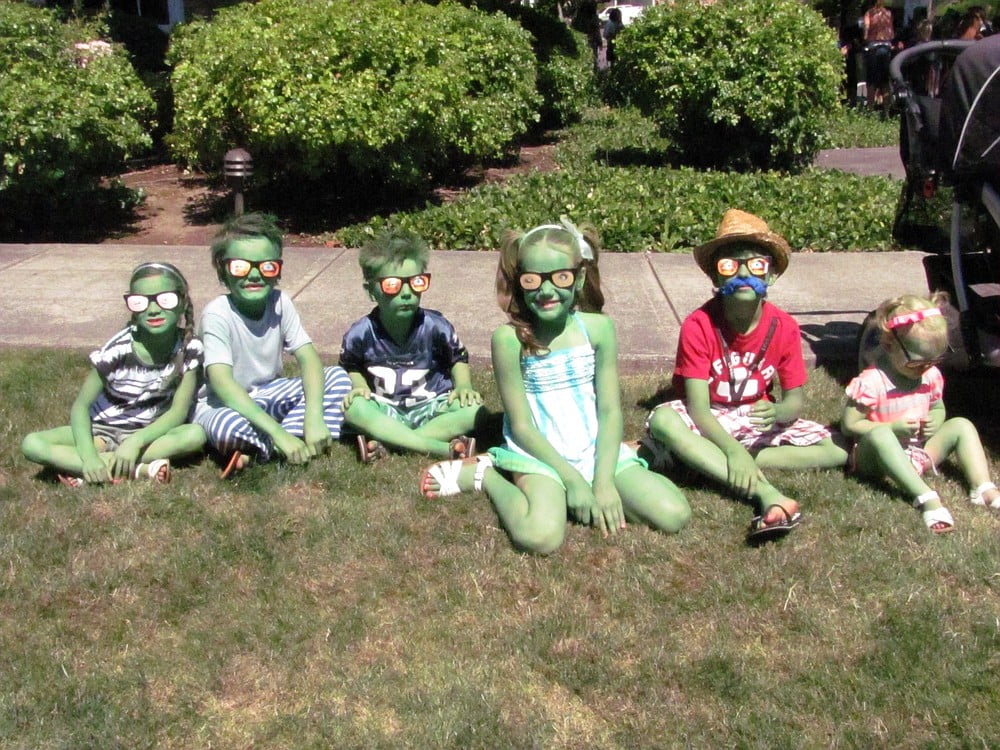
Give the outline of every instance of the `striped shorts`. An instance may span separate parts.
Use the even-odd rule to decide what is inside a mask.
[[[194,422],[202,426],[212,447],[224,456],[237,451],[257,456],[261,461],[269,461],[275,449],[270,438],[259,431],[240,413],[227,407],[212,408],[202,404],[196,411]],[[304,437],[305,397],[301,378],[280,378],[249,393],[250,397],[270,416],[281,424],[287,432],[300,438]],[[343,368],[332,366],[324,369],[323,415],[325,423],[334,439],[339,439],[344,418],[342,402],[352,386],[349,376]]]

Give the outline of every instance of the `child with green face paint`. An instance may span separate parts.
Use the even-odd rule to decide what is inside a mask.
[[[597,236],[590,231],[586,237],[564,218],[561,225],[541,225],[522,235],[510,234],[502,247],[497,279],[497,300],[511,321],[497,329],[492,338],[492,362],[505,412],[504,427],[506,445],[474,459],[438,463],[426,469],[421,484],[422,493],[431,498],[484,488],[491,499],[503,524],[517,548],[548,554],[562,545],[567,517],[601,530],[605,536],[625,529],[627,519],[666,532],[678,532],[687,522],[691,512],[681,492],[666,478],[649,471],[631,448],[622,443],[623,422],[617,368],[617,344],[613,321],[601,312],[603,304],[597,261]]]
[[[877,310],[875,319],[882,331],[881,345],[874,362],[850,382],[846,390],[848,399],[842,421],[844,433],[855,440],[848,469],[869,477],[888,476],[913,498],[914,507],[921,511],[925,526],[934,533],[945,533],[954,530],[953,517],[923,477],[929,471],[935,474],[937,465],[953,453],[970,488],[969,500],[974,504],[1000,510],[1000,492],[990,479],[988,463],[975,426],[965,418],[947,419],[943,399],[944,379],[937,365],[948,348],[947,323],[940,306],[947,302],[947,295],[939,292],[930,299],[908,295],[885,301]]]
[[[359,258],[364,278],[364,287],[377,306],[366,316],[352,325],[343,340],[339,364],[349,372],[353,387],[344,402],[347,423],[359,431],[358,444],[361,460],[367,463],[384,453],[383,443],[392,447],[439,456],[465,457],[474,454],[475,441],[464,434],[473,430],[482,408],[482,397],[472,386],[467,352],[449,321],[437,311],[419,307],[422,295],[429,288],[431,276],[426,270],[429,253],[426,243],[414,233],[385,231],[362,247]]]
[[[789,244],[759,217],[733,208],[725,213],[714,239],[694,250],[694,259],[716,287],[716,295],[682,322],[673,381],[683,398],[656,406],[646,422],[650,439],[643,442],[655,465],[669,453],[691,468],[727,486],[739,499],[750,499],[760,511],[752,520],[748,538],[753,544],[781,536],[800,523],[799,503],[785,496],[764,477],[762,470],[769,468],[841,467],[847,459],[846,451],[834,443],[827,427],[799,418],[804,406],[802,387],[807,380],[798,325],[791,316],[765,300],[768,288],[786,269],[790,253]],[[771,396],[775,379],[781,384],[782,399]]]
[[[338,438],[343,420],[342,400],[350,389],[350,379],[340,367],[325,367],[301,322],[291,297],[276,287],[281,277],[283,238],[272,217],[253,212],[232,219],[224,225],[211,246],[212,262],[220,281],[229,291],[206,305],[199,326],[204,345],[207,383],[200,393],[194,420],[203,427],[211,444],[221,455],[229,457],[223,476],[244,467],[251,457],[267,462],[276,452],[292,463],[303,463],[324,452],[334,439]],[[300,366],[301,378],[282,378],[284,352],[292,353]]]
[[[205,434],[197,425],[185,424],[194,401],[202,360],[202,342],[192,337],[193,311],[186,280],[173,264],[143,263],[133,271],[124,304],[131,314],[131,324],[89,356],[92,367],[72,407],[69,426],[28,434],[21,446],[26,458],[58,471],[60,481],[68,486],[113,481],[134,477],[169,482],[172,458],[199,452],[205,443]]]

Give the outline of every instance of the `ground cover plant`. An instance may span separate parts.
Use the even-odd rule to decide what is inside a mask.
[[[600,228],[606,248],[623,252],[686,250],[714,233],[719,215],[734,205],[763,216],[796,247],[818,251],[877,250],[892,248],[891,231],[899,183],[889,178],[861,176],[812,168],[793,174],[777,171],[727,172],[671,166],[672,142],[659,136],[655,125],[632,108],[587,109],[581,122],[557,132],[556,170],[514,176],[500,184],[485,184],[464,192],[452,201],[376,217],[338,230],[336,240],[355,247],[376,230],[387,225],[415,230],[439,249],[496,249],[505,229],[535,226],[563,213],[585,217]]]
[[[929,535],[917,514],[887,489],[822,472],[776,474],[776,480],[806,503],[807,522],[783,543],[752,550],[741,541],[750,510],[681,478],[695,513],[689,527],[673,538],[635,528],[609,542],[574,526],[558,554],[542,559],[513,551],[484,497],[427,502],[417,495],[416,480],[425,458],[400,456],[361,468],[348,444],[306,467],[252,467],[233,482],[220,482],[211,460],[177,470],[171,485],[127,484],[73,491],[38,475],[17,453],[24,432],[63,421],[86,364],[80,352],[8,350],[0,361],[0,460],[3,688],[0,692],[0,745],[7,747],[596,747],[986,747],[1000,734],[996,702],[1000,517],[968,505],[950,470],[931,480],[957,517],[958,531],[944,538]],[[623,377],[627,432],[637,434],[650,396],[666,382],[665,373]],[[808,386],[809,416],[825,421],[839,415],[841,381],[817,370]],[[955,407],[989,415],[990,383],[953,377],[946,397]],[[1000,433],[983,423],[994,473]],[[476,381],[495,410],[499,399],[487,372]]]
[[[823,148],[861,148],[890,147],[899,148],[899,118],[886,118],[879,112],[861,108],[852,108],[840,106],[827,113],[823,120],[823,132],[821,143]]]

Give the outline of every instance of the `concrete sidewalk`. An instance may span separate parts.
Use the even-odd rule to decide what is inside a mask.
[[[190,281],[196,312],[222,290],[209,263],[207,246],[34,244],[30,245],[0,244],[0,264],[6,283],[0,346],[97,348],[128,319],[122,300],[132,268],[144,261],[159,260],[176,264]],[[804,357],[812,366],[854,360],[855,339],[864,316],[882,300],[906,292],[923,293],[927,289],[919,252],[882,253],[794,253],[787,272],[772,289],[769,299],[797,317],[802,329]],[[607,254],[600,261],[607,313],[614,318],[619,335],[620,369],[624,372],[670,372],[673,364],[680,321],[711,296],[711,285],[689,254]],[[286,247],[282,287],[293,296],[308,331],[327,362],[335,362],[345,330],[373,306],[362,289],[356,250],[296,247]],[[422,304],[441,311],[455,324],[476,366],[488,365],[490,333],[506,319],[497,307],[493,291],[497,252],[436,251],[431,256],[432,285]],[[819,167],[853,173],[904,178],[897,147],[820,151],[815,162]]]
[[[144,261],[159,260],[176,264],[190,281],[196,312],[222,290],[210,266],[207,247],[175,246],[43,244],[26,245],[0,244],[0,264],[6,285],[0,346],[96,348],[128,320],[122,299],[132,268]],[[920,252],[884,253],[794,253],[787,272],[773,288],[769,299],[796,316],[802,328],[804,357],[811,366],[853,360],[855,336],[866,313],[884,299],[905,292],[926,292]],[[622,372],[669,372],[672,368],[680,322],[711,296],[711,282],[696,266],[690,254],[607,254],[601,257],[602,284],[607,300],[605,311],[614,318],[619,334],[620,365]],[[345,329],[373,307],[362,288],[356,250],[287,247],[282,287],[293,296],[307,329],[327,363],[336,361]],[[498,254],[494,252],[435,251],[431,257],[432,288],[423,297],[423,305],[442,311],[456,326],[476,366],[488,365],[490,333],[505,320],[495,302],[493,287]]]

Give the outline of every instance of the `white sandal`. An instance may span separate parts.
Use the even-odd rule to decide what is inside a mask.
[[[941,534],[950,532],[954,530],[954,521],[952,516],[946,507],[942,506],[931,510],[922,511],[922,517],[925,524],[929,530],[936,534]],[[920,510],[927,502],[935,500],[940,501],[939,493],[931,491],[918,496],[914,500],[913,505],[916,509]],[[933,528],[938,523],[946,524],[945,528]]]
[[[994,510],[1000,510],[1000,494],[995,497],[991,503],[987,504],[984,495],[988,492],[997,490],[996,485],[992,482],[984,482],[969,493],[969,500],[972,504],[984,507],[988,507]]]
[[[171,479],[171,468],[169,459],[158,459],[145,464],[141,463],[136,465],[135,476],[136,479],[147,479],[156,483],[169,483]],[[163,471],[162,478],[160,472]]]
[[[421,493],[429,499],[452,496],[462,493],[458,481],[461,470],[471,459],[467,458],[438,462],[425,469],[421,478]],[[474,476],[474,487],[475,491],[481,491],[486,470],[493,466],[492,458],[486,454],[475,456],[476,466]],[[435,491],[427,489],[427,478],[435,479],[439,488]]]

